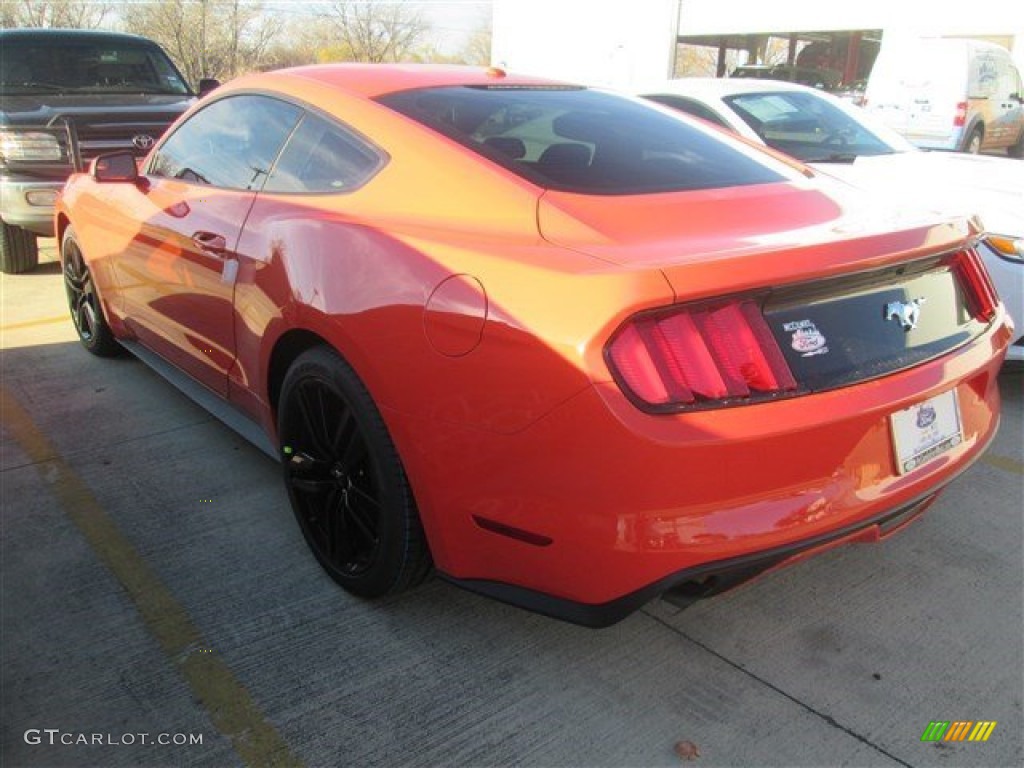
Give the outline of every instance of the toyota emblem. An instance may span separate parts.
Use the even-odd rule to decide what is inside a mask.
[[[132,137],[132,142],[135,147],[141,150],[148,150],[155,144],[155,140],[152,136],[144,134],[139,134]]]

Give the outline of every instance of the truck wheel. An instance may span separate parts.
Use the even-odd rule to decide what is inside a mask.
[[[0,223],[1,230],[0,235],[0,272],[8,274],[16,274],[28,272],[36,268],[38,264],[38,247],[35,234],[20,227],[12,226],[5,223]]]
[[[982,145],[983,135],[983,130],[980,126],[976,126],[971,132],[963,147],[963,151],[969,154],[979,154]]]

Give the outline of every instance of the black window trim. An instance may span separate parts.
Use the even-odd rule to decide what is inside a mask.
[[[305,120],[307,113],[316,116],[341,129],[360,142],[379,159],[377,163],[358,185],[335,191],[298,192],[294,191],[264,191],[262,184],[258,189],[245,189],[193,182],[181,179],[172,179],[177,182],[197,186],[240,192],[251,192],[257,195],[267,195],[297,197],[319,197],[351,194],[364,186],[381,172],[391,161],[390,154],[358,130],[322,109],[305,101],[280,92],[254,88],[246,88],[207,97],[195,111],[188,113],[188,117],[164,135],[150,155],[143,174],[151,177],[152,168],[162,148],[183,126],[209,107],[224,100],[240,96],[260,96],[276,100],[298,108],[302,113],[278,150],[263,182],[270,178],[277,166],[279,160],[295,133]],[[168,177],[153,176],[160,179]]]

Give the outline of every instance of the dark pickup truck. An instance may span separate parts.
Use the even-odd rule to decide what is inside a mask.
[[[127,149],[144,156],[166,129],[196,98],[182,75],[159,45],[142,37],[116,33],[54,29],[0,29],[0,218],[3,222],[0,243],[0,272],[17,273],[33,270],[38,262],[37,236],[53,236],[53,202],[68,176],[99,154]]]

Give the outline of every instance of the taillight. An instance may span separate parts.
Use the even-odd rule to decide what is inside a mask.
[[[606,359],[619,386],[643,409],[662,412],[757,401],[796,390],[797,384],[756,302],[748,299],[721,304],[679,307],[633,317],[615,334],[606,349]]]
[[[963,127],[966,123],[968,111],[968,102],[962,101],[957,103],[954,119],[954,127]]]
[[[965,292],[968,308],[972,316],[984,322],[990,321],[994,318],[999,301],[997,293],[979,254],[973,249],[966,249],[955,256],[954,269]]]

